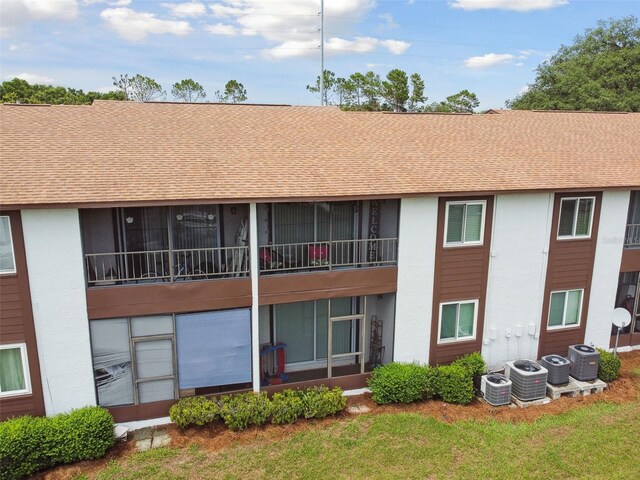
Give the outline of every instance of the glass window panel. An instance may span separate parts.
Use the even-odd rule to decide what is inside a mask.
[[[563,323],[563,319],[565,296],[565,292],[556,292],[551,294],[551,301],[549,317],[548,322],[548,326],[561,326]]]
[[[475,303],[461,303],[459,309],[458,332],[458,338],[467,337],[473,336],[474,317]]]
[[[103,406],[107,406],[131,404],[134,402],[134,396],[128,319],[99,320],[90,321],[91,344],[95,378],[97,387],[98,403]]]
[[[572,200],[562,199],[561,201],[560,214],[558,236],[573,236],[573,225],[575,212],[576,200]]]
[[[173,319],[171,315],[158,315],[156,316],[135,317],[131,319],[131,330],[133,338],[134,337],[167,334],[173,334]]]
[[[136,207],[123,209],[124,222],[127,248],[127,252],[164,250],[168,248],[168,238],[166,210],[162,207]]]
[[[272,209],[274,225],[273,240],[274,244],[282,244],[306,242],[314,242],[314,203],[308,203],[297,204],[287,203],[274,203]]]
[[[173,236],[175,249],[199,249],[216,248],[218,245],[218,219],[219,217],[217,205],[192,205],[190,206],[178,206],[172,208]],[[194,260],[194,264],[198,265],[200,262]],[[201,261],[206,260],[202,257]]]
[[[576,228],[575,235],[588,236],[590,235],[591,219],[593,204],[593,199],[589,198],[579,199],[578,210]]]
[[[458,305],[456,304],[451,304],[447,305],[443,305],[441,315],[441,328],[440,339],[448,339],[456,337],[456,321]]]
[[[567,299],[567,307],[566,312],[565,325],[575,325],[579,323],[582,292],[581,290],[573,290],[568,292]]]
[[[173,379],[166,379],[164,380],[147,381],[138,383],[138,395],[139,403],[147,403],[166,400],[170,400],[174,399],[175,392]]]
[[[287,363],[293,363],[310,361],[314,360],[314,302],[300,302],[275,306],[276,328],[276,342],[282,342],[288,344],[285,350]]]
[[[328,332],[328,300],[319,300],[315,302],[316,304],[316,359],[327,359]]]
[[[135,343],[136,363],[136,374],[138,379],[152,378],[162,376],[173,375],[173,342],[167,338],[162,340],[140,341]]]
[[[352,314],[352,297],[343,297],[341,298],[331,299],[331,317],[347,316]]]
[[[448,214],[446,238],[446,243],[457,243],[462,242],[463,219],[465,206],[462,204],[448,204]]]
[[[26,390],[26,384],[24,368],[22,361],[22,351],[20,347],[14,348],[6,348],[0,349],[0,392],[4,393],[8,392]]]
[[[481,239],[482,222],[483,204],[471,204],[466,206],[466,212],[465,235],[464,242],[479,242]]]
[[[7,273],[15,271],[15,262],[10,227],[10,221],[8,216],[2,216],[0,219],[0,273]]]
[[[355,320],[349,320],[347,321],[339,321],[333,322],[332,339],[332,352],[334,355],[348,353],[352,352],[351,344],[351,338],[352,330]]]
[[[332,204],[332,233],[331,231],[332,240],[349,240],[354,238],[354,220],[355,202],[337,202]]]
[[[324,202],[315,204],[315,216],[316,214],[315,223],[315,236],[313,241],[317,242],[330,240],[331,220],[331,204]]]

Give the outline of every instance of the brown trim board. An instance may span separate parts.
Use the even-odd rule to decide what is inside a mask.
[[[33,415],[37,416],[45,414],[41,376],[31,301],[27,266],[20,211],[1,211],[0,215],[9,216],[10,220],[16,267],[16,274],[0,275],[0,343],[4,344],[19,343],[25,343],[27,347],[27,353],[32,393],[27,395],[0,398],[0,420],[21,415]]]
[[[626,248],[623,250],[620,273],[640,271],[640,248],[630,249],[632,248]]]
[[[486,300],[494,204],[494,196],[472,197],[443,197],[439,199],[436,244],[436,251],[430,344],[429,363],[433,365],[448,363],[463,355],[481,350]],[[447,201],[473,201],[484,200],[486,204],[483,244],[478,246],[444,247],[444,230],[446,207]],[[438,344],[438,331],[440,303],[450,301],[474,300],[478,300],[476,335],[474,340]]]
[[[338,270],[311,273],[264,275],[259,278],[259,305],[267,305],[289,303],[321,299],[392,293],[397,290],[397,267],[369,267],[365,268]]]
[[[180,313],[246,307],[251,307],[251,281],[249,277],[212,280],[173,282],[162,282],[157,284],[92,287],[87,289],[87,302],[89,319],[98,319],[169,313]]]
[[[559,193],[555,194],[551,228],[548,261],[542,309],[542,313],[538,354],[538,358],[550,354],[567,355],[569,345],[583,343],[586,329],[587,315],[593,272],[602,200],[602,192],[580,192],[579,197],[595,196],[595,205],[591,235],[589,239],[558,240],[557,236],[561,199],[565,197],[574,197],[576,194]],[[551,291],[584,289],[583,301],[579,326],[552,330],[547,329],[548,314]]]

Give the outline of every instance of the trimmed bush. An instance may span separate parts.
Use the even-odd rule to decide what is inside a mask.
[[[610,382],[618,378],[621,365],[620,358],[611,352],[598,348],[600,355],[598,370],[598,378],[606,382]]]
[[[446,402],[450,403],[467,404],[473,400],[474,392],[473,378],[470,374],[467,369],[459,365],[447,365],[445,366],[439,366],[435,368],[436,374],[435,386],[436,394]]]
[[[100,407],[86,407],[77,410],[47,418],[41,417],[20,417],[0,423],[0,480],[13,479],[25,477],[43,469],[59,464],[102,457],[115,442],[113,419],[107,410]]]
[[[460,366],[464,368],[474,377],[479,377],[486,372],[486,365],[484,360],[482,356],[479,352],[473,352],[475,353],[468,354],[455,360],[452,365]]]
[[[304,414],[304,406],[301,393],[291,390],[285,390],[279,393],[274,393],[271,400],[271,420],[273,424],[291,424],[296,422],[298,418]]]
[[[266,392],[255,393],[255,391],[241,394],[223,396],[220,400],[220,416],[225,423],[231,430],[238,431],[244,430],[250,425],[264,425],[271,412],[271,403]]]
[[[203,397],[192,397],[179,400],[176,404],[172,405],[169,411],[170,420],[181,428],[186,428],[190,426],[202,426],[212,422],[219,418],[219,407],[217,402]]]
[[[416,363],[389,363],[375,369],[368,381],[368,385],[372,393],[372,400],[378,404],[391,403],[409,403],[427,398],[434,395],[434,371],[429,367],[425,366],[421,366]]]
[[[305,418],[321,418],[341,412],[346,407],[346,398],[342,395],[343,391],[338,387],[334,387],[331,391],[325,386],[319,386],[296,392],[302,401],[303,407],[303,414]]]

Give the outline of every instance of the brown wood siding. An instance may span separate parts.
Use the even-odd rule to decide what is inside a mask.
[[[259,278],[259,305],[266,305],[297,302],[330,298],[335,298],[375,294],[394,293],[397,289],[397,267],[382,267],[378,268],[365,268],[297,274],[267,275]]]
[[[581,192],[577,194],[558,193],[555,195],[545,287],[542,312],[538,357],[550,354],[568,355],[568,346],[584,342],[586,323],[599,223],[602,198],[602,192]],[[591,236],[589,239],[562,240],[557,239],[560,205],[562,197],[585,197],[592,196],[596,197]],[[548,315],[551,291],[584,289],[583,300],[579,326],[553,330],[547,330]]]
[[[10,217],[11,228],[17,273],[0,275],[0,344],[26,343],[32,394],[0,398],[0,420],[22,415],[44,415],[45,413],[35,331],[32,310],[20,212],[16,211],[0,211],[0,215]]]
[[[433,302],[429,363],[433,365],[449,363],[460,356],[481,350],[487,287],[493,213],[494,197],[457,197],[455,198],[440,198],[439,203],[436,244]],[[446,207],[446,202],[459,200],[469,201],[480,200],[486,200],[486,206],[483,245],[477,246],[444,247],[444,230]],[[453,342],[438,345],[438,334],[440,303],[450,301],[477,300],[478,308],[475,340]]]
[[[626,247],[623,251],[621,266],[621,273],[627,272],[631,272],[640,271],[640,248],[631,249]]]
[[[251,307],[251,278],[232,278],[226,279],[202,281],[165,283],[104,287],[93,287],[87,289],[87,302],[89,319],[98,319],[169,313],[181,313],[247,307]]]

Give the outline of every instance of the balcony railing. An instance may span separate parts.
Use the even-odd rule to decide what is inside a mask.
[[[247,246],[228,247],[197,249],[165,250],[114,253],[85,254],[85,264],[89,286],[125,283],[142,283],[169,282],[189,280],[201,280],[218,278],[247,276],[249,272],[249,262],[248,258],[249,250]]]
[[[397,263],[397,238],[384,238],[380,239],[342,240],[269,245],[259,247],[259,260],[261,273],[270,273],[296,271],[331,270],[337,268],[349,268],[394,265]]]
[[[640,224],[629,224],[626,229],[625,240],[625,247],[640,247]]]

